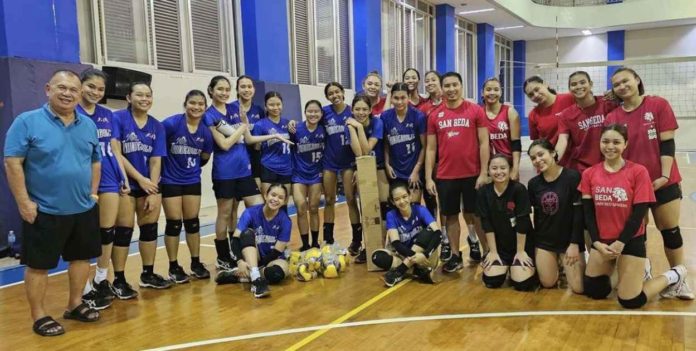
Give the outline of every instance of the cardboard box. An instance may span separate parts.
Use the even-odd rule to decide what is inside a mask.
[[[376,161],[374,156],[362,156],[356,158],[358,179],[358,188],[361,211],[361,218],[363,229],[364,241],[367,257],[367,265],[368,271],[377,271],[381,269],[374,264],[371,259],[372,254],[375,250],[383,248],[384,240],[386,236],[385,227],[380,214],[380,205],[379,198]]]

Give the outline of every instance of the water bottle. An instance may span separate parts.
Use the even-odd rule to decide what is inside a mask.
[[[8,243],[10,255],[12,257],[14,257],[14,245],[16,241],[16,237],[15,234],[13,230],[10,230],[8,234]]]

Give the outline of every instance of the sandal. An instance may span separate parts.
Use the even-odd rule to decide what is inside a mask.
[[[98,321],[100,317],[99,312],[89,307],[89,305],[82,303],[70,311],[65,311],[63,317],[66,319],[70,319],[79,321],[84,322],[93,322]]]
[[[41,336],[56,336],[61,335],[65,333],[65,331],[61,324],[56,321],[50,316],[45,316],[35,321],[33,325],[33,331],[37,334]]]

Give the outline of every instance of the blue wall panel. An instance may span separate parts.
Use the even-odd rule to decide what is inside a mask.
[[[485,80],[492,77],[498,76],[498,72],[495,71],[495,43],[494,28],[492,25],[485,23],[479,23],[477,26],[477,63],[478,67],[477,72],[477,79],[478,80],[476,101],[481,101],[481,88]]]
[[[443,73],[456,70],[455,55],[455,16],[454,7],[446,4],[436,5],[436,16],[435,20],[436,24],[436,68],[442,75]]]
[[[620,30],[618,31],[613,31],[607,32],[607,61],[618,60],[625,60],[625,30]],[[607,89],[611,89],[611,77],[614,72],[620,67],[618,66],[607,66]]]
[[[381,36],[381,2],[373,0],[353,0],[353,26],[354,60],[354,72],[355,90],[358,91],[362,90],[362,81],[369,72],[375,70],[382,73]]]
[[[288,23],[287,1],[269,0],[255,0],[253,1],[241,1],[241,6],[243,30],[244,60],[245,73],[259,80],[284,83],[289,83],[291,80]]]
[[[513,42],[513,59],[514,63],[513,70],[513,80],[514,84],[513,89],[513,96],[514,106],[520,116],[520,124],[521,128],[520,132],[521,136],[528,136],[529,134],[528,118],[525,111],[526,96],[522,87],[523,83],[526,78],[526,41],[522,40]]]

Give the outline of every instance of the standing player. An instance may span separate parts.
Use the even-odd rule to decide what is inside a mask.
[[[463,268],[459,243],[460,235],[459,212],[463,208],[465,221],[469,226],[468,242],[470,259],[475,262],[481,260],[481,250],[479,244],[479,239],[485,240],[485,236],[476,234],[481,222],[474,214],[476,210],[476,190],[486,183],[488,179],[486,171],[489,158],[489,139],[485,113],[481,107],[462,98],[462,78],[457,72],[449,72],[442,76],[442,86],[446,101],[431,113],[428,123],[426,162],[426,189],[433,195],[438,195],[441,215],[446,216],[447,233],[452,247],[456,251],[442,269],[447,272],[455,272]],[[436,155],[439,156],[437,172],[437,186],[433,177]]]
[[[372,115],[378,118],[385,109],[385,105],[388,104],[389,98],[388,96],[386,97],[380,95],[382,91],[382,79],[377,71],[371,71],[363,80],[362,86],[363,88],[363,94],[369,98],[372,109]]]
[[[384,111],[380,118],[383,122],[386,139],[385,146],[385,167],[388,178],[393,182],[407,183],[411,191],[411,202],[420,203],[423,185],[423,179],[422,168],[425,156],[426,126],[426,119],[422,112],[409,105],[408,98],[408,85],[404,83],[395,83],[391,89],[391,101],[394,108]]]
[[[507,157],[501,154],[495,154],[489,161],[488,172],[492,179],[492,183],[485,185],[478,190],[477,203],[477,208],[490,250],[483,261],[483,269],[482,280],[487,288],[500,288],[505,282],[509,271],[513,287],[519,291],[530,291],[537,287],[533,257],[534,242],[531,234],[532,226],[530,218],[531,209],[528,192],[523,185],[510,179],[510,170],[512,165]]]
[[[559,159],[563,159],[567,152],[567,167],[574,169],[581,173],[586,169],[602,161],[602,156],[598,147],[601,131],[606,115],[617,107],[616,103],[603,97],[595,97],[592,92],[593,85],[588,73],[583,71],[576,71],[569,76],[569,89],[576,102],[563,111],[559,118],[559,137],[556,146]]]
[[[427,103],[428,99],[421,96],[418,91],[420,80],[420,73],[414,68],[408,68],[403,72],[402,77],[403,83],[405,83],[407,87],[408,103],[414,107],[418,109],[424,104]]]
[[[128,108],[114,112],[114,120],[120,138],[118,142],[124,157],[124,164],[131,188],[129,195],[120,200],[112,257],[115,277],[113,285],[115,295],[120,299],[130,299],[139,295],[126,281],[124,270],[135,223],[134,214],[140,229],[139,249],[143,265],[143,271],[140,277],[140,287],[163,289],[171,287],[171,282],[154,273],[154,268],[161,201],[159,185],[161,170],[161,158],[167,155],[165,131],[161,123],[148,114],[153,102],[152,91],[148,83],[133,82],[126,97],[129,103]]]
[[[655,195],[656,203],[652,205],[652,212],[656,226],[662,233],[665,253],[671,266],[684,264],[684,248],[679,226],[680,206],[682,196],[680,184],[681,178],[675,158],[675,131],[678,127],[676,118],[669,103],[663,98],[656,96],[643,96],[644,91],[643,82],[634,70],[622,66],[612,76],[613,93],[623,102],[622,107],[616,109],[607,115],[607,123],[619,123],[627,125],[631,145],[626,149],[625,158],[642,165],[647,168]],[[667,296],[693,300],[694,296],[687,282],[668,292]]]
[[[96,124],[101,152],[101,175],[98,193],[100,235],[102,246],[102,253],[98,260],[94,280],[87,283],[82,300],[96,310],[108,308],[114,299],[112,285],[107,278],[111,258],[115,229],[116,219],[118,212],[120,195],[128,195],[130,189],[121,157],[121,151],[117,143],[119,137],[118,130],[114,128],[113,115],[110,110],[97,104],[105,95],[106,74],[99,70],[90,68],[82,72],[81,76],[82,88],[82,99],[76,110],[91,119]]]
[[[572,106],[574,102],[573,96],[569,94],[558,94],[544,82],[542,78],[538,76],[533,76],[526,79],[523,84],[523,89],[528,98],[537,105],[529,114],[529,131],[531,140],[543,138],[548,140],[555,145],[558,139],[558,115],[568,107]]]
[[[654,279],[644,270],[646,257],[645,234],[646,230],[644,218],[650,205],[655,199],[648,170],[642,165],[623,159],[622,154],[626,150],[629,135],[626,127],[618,124],[612,124],[603,128],[601,135],[600,146],[604,161],[589,168],[583,173],[580,186],[585,216],[585,221],[592,241],[592,245],[584,279],[585,294],[594,299],[605,299],[612,291],[610,276],[617,265],[619,281],[617,291],[619,303],[625,308],[640,308],[651,298],[660,293],[683,291],[687,274],[685,265],[678,265]]]
[[[322,162],[325,145],[325,131],[323,126],[319,125],[322,117],[322,107],[320,102],[316,100],[310,100],[305,105],[305,122],[297,125],[296,132],[291,135],[291,141],[294,142],[292,185],[293,200],[297,211],[297,223],[302,243],[301,252],[313,247],[319,248],[319,208],[322,189]],[[309,236],[310,229],[312,242],[310,247]]]
[[[513,180],[519,180],[519,167],[521,150],[520,133],[520,125],[519,116],[516,110],[510,105],[504,104],[500,101],[501,95],[501,88],[500,81],[496,78],[489,78],[484,83],[482,89],[485,110],[487,118],[486,121],[489,132],[491,155],[500,153],[509,158],[512,162],[512,167],[510,177]]]
[[[539,174],[530,180],[528,184],[528,189],[532,207],[534,212],[535,260],[538,275],[542,286],[548,288],[555,287],[560,276],[558,260],[559,256],[562,262],[561,267],[573,292],[579,294],[583,292],[582,282],[585,266],[585,256],[581,253],[585,251],[583,230],[584,226],[581,197],[577,189],[580,182],[580,175],[576,170],[562,167],[558,164],[558,157],[552,144],[545,139],[537,139],[530,145],[528,153],[532,163]]]
[[[412,203],[408,187],[402,183],[395,183],[390,188],[390,200],[395,208],[387,213],[386,225],[389,244],[387,249],[375,250],[372,255],[372,260],[376,266],[388,271],[384,277],[385,284],[390,288],[403,280],[408,270],[412,268],[414,276],[427,283],[434,283],[433,276],[439,262],[439,248],[442,236],[437,223],[427,209],[419,204]]]
[[[219,284],[240,282],[240,278],[251,279],[251,291],[257,299],[271,294],[267,284],[278,284],[288,275],[288,265],[283,253],[290,240],[292,223],[286,212],[280,209],[285,206],[288,195],[285,186],[281,184],[275,183],[269,186],[265,198],[265,204],[252,206],[244,210],[232,239],[232,250],[235,256],[239,258],[237,262],[238,268],[237,272],[227,271],[220,271],[215,281]]]
[[[164,159],[162,177],[160,184],[166,221],[165,236],[165,244],[169,260],[169,279],[177,284],[189,282],[189,277],[178,263],[179,238],[183,224],[186,234],[186,240],[191,256],[191,263],[190,267],[193,276],[199,279],[209,278],[210,274],[200,260],[200,227],[199,214],[201,199],[201,169],[208,161],[213,149],[213,139],[210,131],[201,120],[206,110],[207,101],[204,93],[198,90],[192,90],[187,93],[184,104],[185,113],[172,116],[166,119],[162,123],[165,129],[168,154]]]

